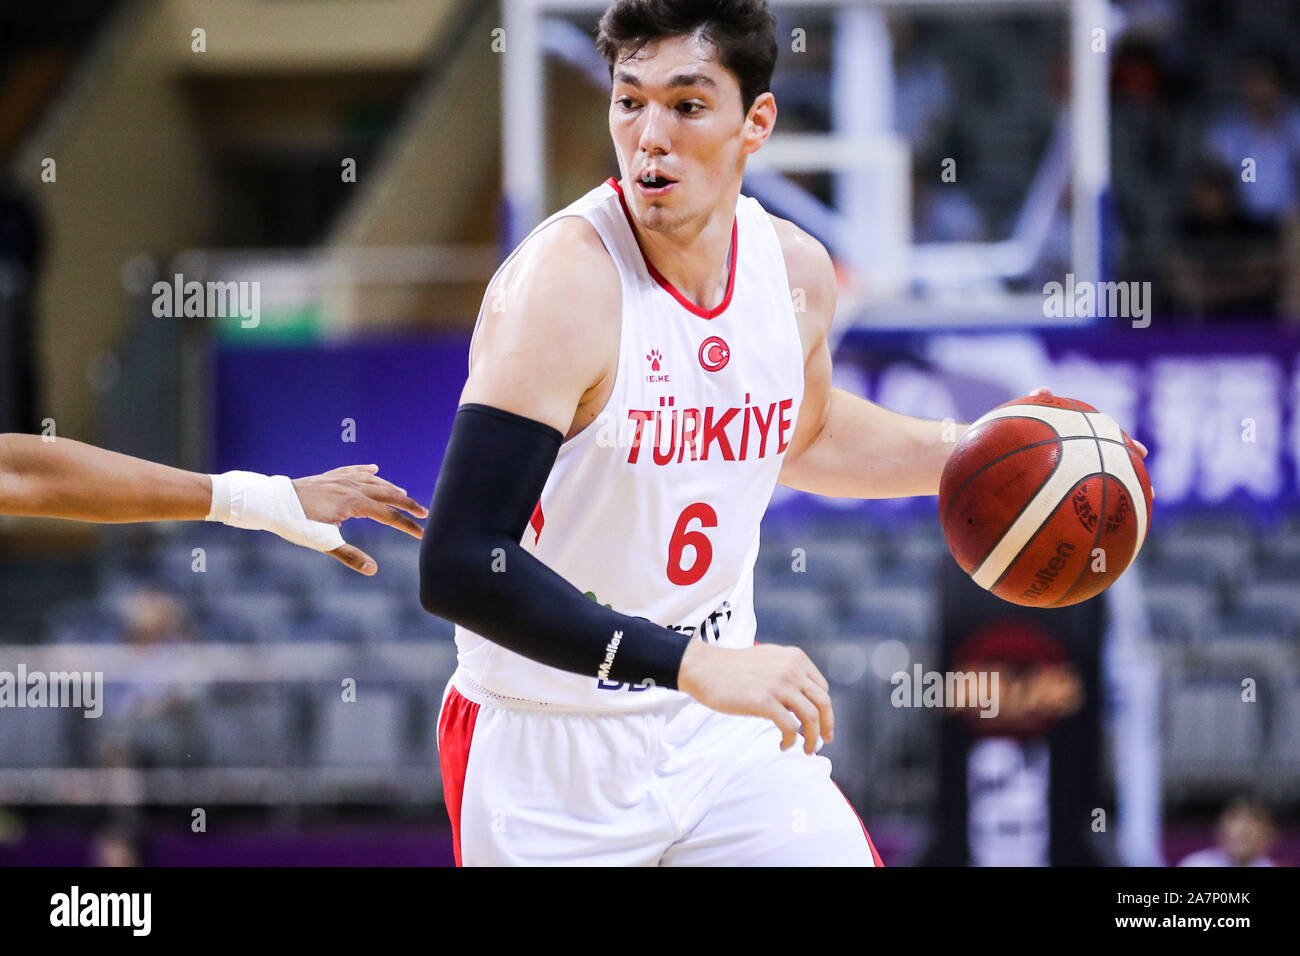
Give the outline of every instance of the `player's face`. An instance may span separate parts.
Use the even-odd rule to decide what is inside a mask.
[[[714,46],[694,36],[668,38],[645,46],[636,56],[615,65],[609,121],[629,207],[643,228],[666,232],[708,218],[716,206],[738,190],[745,155],[756,151],[769,134],[777,111],[771,93],[762,94],[745,114],[739,86],[734,76],[716,62]]]

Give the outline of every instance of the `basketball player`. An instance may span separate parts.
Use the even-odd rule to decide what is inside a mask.
[[[597,43],[612,68],[609,126],[621,172],[543,222],[507,258],[488,286],[471,343],[468,374],[435,490],[421,553],[422,604],[455,623],[459,665],[445,691],[438,725],[441,769],[458,864],[743,865],[882,865],[871,840],[816,751],[835,734],[827,681],[801,649],[757,641],[751,582],[762,518],[776,483],[831,497],[876,498],[936,494],[952,441],[939,422],[908,418],[832,387],[828,332],[835,306],[837,278],[822,244],[739,193],[745,162],[770,136],[778,113],[769,85],[776,55],[774,21],[760,0],[618,0],[603,14]]]
[[[249,530],[267,530],[295,544],[327,553],[367,577],[377,572],[377,561],[343,539],[337,525],[351,517],[367,517],[420,538],[423,528],[401,510],[423,519],[428,512],[394,485],[378,477],[376,465],[350,466],[299,479],[237,471],[216,475],[192,473],[62,438],[51,441],[34,435],[0,434],[0,514],[51,517],[102,523],[187,520],[210,520]]]

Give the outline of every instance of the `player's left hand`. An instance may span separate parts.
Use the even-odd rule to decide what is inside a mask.
[[[408,496],[406,491],[379,477],[377,464],[341,467],[322,474],[292,480],[293,485],[308,519],[338,526],[349,518],[366,517],[402,531],[418,539],[422,538],[424,528],[407,514],[422,519],[428,516],[427,509]],[[326,552],[359,573],[369,576],[377,572],[377,561],[350,543]]]
[[[1030,393],[1031,397],[1040,395],[1049,397],[1053,394],[1049,387],[1043,386],[1035,389]],[[1141,457],[1145,459],[1148,453],[1146,446],[1130,435],[1130,439],[1140,452]]]

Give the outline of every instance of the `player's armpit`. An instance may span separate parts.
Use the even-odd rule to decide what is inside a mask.
[[[804,355],[804,387],[799,416],[783,463],[781,483],[801,489],[812,480],[801,475],[805,469],[800,459],[822,432],[830,415],[832,368],[829,334],[837,303],[838,283],[833,261],[824,246],[815,238],[793,223],[773,215],[772,220],[782,247]]]
[[[796,425],[778,478],[782,484],[802,490],[809,490],[807,486],[815,483],[816,463],[808,460],[813,457],[805,454],[822,434],[830,417],[832,392],[831,385],[831,360],[828,342],[824,337],[815,345],[805,364],[804,377],[804,393]]]
[[[544,423],[489,406],[470,404],[459,407],[438,478],[421,548],[421,603],[427,611],[463,626],[500,645],[547,666],[616,682],[676,687],[681,659],[690,639],[648,620],[618,613],[591,600],[519,544],[553,466],[563,436]]]

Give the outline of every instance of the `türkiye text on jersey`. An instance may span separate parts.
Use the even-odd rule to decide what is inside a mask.
[[[713,406],[681,408],[675,407],[675,396],[661,397],[659,407],[648,409],[623,408],[616,414],[607,410],[599,414],[593,424],[597,428],[596,443],[599,447],[628,448],[628,463],[650,462],[659,465],[688,461],[708,461],[711,454],[725,461],[743,461],[783,453],[788,446],[794,421],[791,414],[794,399],[788,398],[763,404],[751,402],[750,394],[746,392],[744,405],[722,408]],[[642,446],[649,446],[651,453],[642,456]]]

